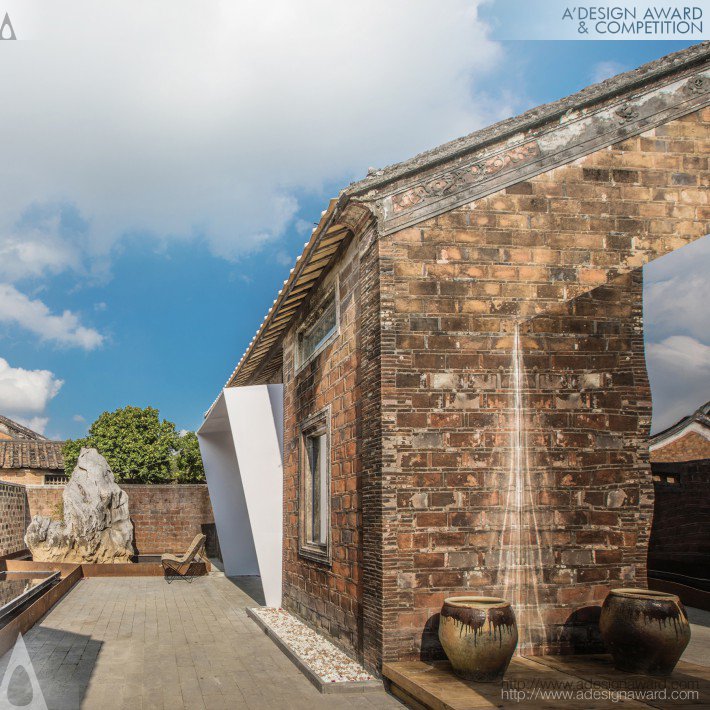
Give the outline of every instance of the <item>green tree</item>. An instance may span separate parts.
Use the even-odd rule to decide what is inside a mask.
[[[65,472],[67,476],[71,476],[75,467],[82,447],[89,447],[94,445],[89,442],[89,437],[79,439],[69,439],[65,441],[62,450],[65,467]]]
[[[178,450],[175,459],[176,474],[177,480],[181,483],[200,483],[205,481],[205,476],[203,464],[197,436],[194,432],[187,431],[180,436],[178,442]]]
[[[67,441],[63,449],[66,471],[70,476],[75,466],[82,446],[94,447],[105,457],[112,469],[117,481],[134,480],[147,483],[169,482],[175,478],[175,457],[180,448],[180,438],[173,423],[166,420],[160,420],[159,411],[151,407],[143,408],[128,406],[113,412],[103,412],[91,426],[87,438]]]

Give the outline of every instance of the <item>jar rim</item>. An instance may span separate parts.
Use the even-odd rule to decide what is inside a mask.
[[[620,588],[610,590],[609,594],[616,596],[639,599],[667,601],[677,601],[679,598],[675,594],[647,589],[635,588]]]
[[[497,597],[475,596],[457,596],[444,599],[444,604],[455,607],[464,608],[500,608],[510,606],[509,602],[504,599]]]

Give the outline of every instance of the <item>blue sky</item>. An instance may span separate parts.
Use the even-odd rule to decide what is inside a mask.
[[[155,406],[179,427],[193,430],[242,354],[330,197],[372,166],[382,166],[541,103],[557,99],[597,81],[688,45],[681,42],[493,42],[469,2],[373,2],[361,18],[332,3],[304,1],[298,14],[285,2],[200,5],[181,1],[122,10],[126,3],[55,3],[78,8],[89,21],[67,25],[65,33],[47,31],[71,15],[52,8],[37,21],[35,42],[0,43],[0,80],[13,101],[3,108],[0,220],[0,412],[31,423],[56,438],[82,435],[98,414],[127,404]],[[660,346],[656,379],[666,380],[671,345],[683,349],[689,343],[668,338],[693,339],[697,379],[686,384],[680,409],[710,396],[701,386],[709,365],[710,339],[694,321],[674,325],[667,312],[673,280],[684,269],[710,265],[710,250],[702,246],[694,255],[655,274],[655,301],[666,315],[647,329]]]

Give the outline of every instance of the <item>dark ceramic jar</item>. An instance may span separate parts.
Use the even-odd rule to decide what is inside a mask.
[[[600,620],[600,630],[606,646],[613,657],[615,667],[623,671],[661,676],[670,674],[680,658],[690,639],[690,627],[685,609],[676,595],[644,589],[617,589],[610,592],[603,604]]]
[[[487,597],[464,596],[445,599],[440,615],[439,632],[439,639],[454,670],[458,675],[466,679],[481,682],[490,682],[502,679],[517,645],[518,635],[514,612],[509,603],[502,599]]]

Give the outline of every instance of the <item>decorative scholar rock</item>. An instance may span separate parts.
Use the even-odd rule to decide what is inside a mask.
[[[463,596],[445,599],[440,615],[439,628],[439,639],[455,673],[465,679],[480,682],[493,682],[502,679],[517,645],[518,635],[514,612],[510,604],[503,599],[486,597]]]
[[[129,515],[127,494],[115,483],[114,476],[105,458],[92,448],[82,448],[75,469],[63,493],[63,521],[54,521],[42,516],[35,516],[28,527],[25,540],[34,560],[83,563],[102,563],[129,562],[133,553],[133,530]]]
[[[622,671],[660,676],[670,675],[690,640],[690,626],[684,606],[676,595],[651,590],[628,588],[611,590],[602,607],[600,622],[600,630],[605,643],[614,660],[615,667]]]

